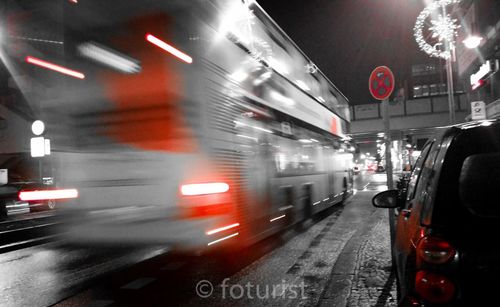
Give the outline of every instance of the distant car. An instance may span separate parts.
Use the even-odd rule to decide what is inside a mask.
[[[0,187],[0,219],[5,218],[10,215],[16,214],[49,210],[54,210],[56,206],[56,201],[51,199],[42,201],[37,200],[33,201],[24,201],[19,198],[19,192],[24,191],[46,190],[52,186],[52,178],[40,182],[32,181],[30,182],[26,181],[22,181],[9,183]]]
[[[380,165],[378,165],[376,169],[376,172],[381,173],[381,172],[385,172],[385,170],[384,166]]]
[[[359,174],[360,170],[359,166],[354,166],[353,168],[353,172],[355,175]]]
[[[393,262],[397,272],[397,292],[400,306],[491,306],[491,302],[498,299],[500,268],[500,246],[497,242],[500,235],[500,209],[498,197],[498,188],[500,184],[500,121],[484,121],[464,124],[448,128],[431,139],[426,145],[416,163],[409,180],[400,179],[399,190],[388,190],[373,196],[373,206],[385,208],[396,208],[398,213],[393,229],[395,234],[391,241]]]
[[[376,171],[377,167],[376,164],[369,164],[367,168],[369,171]]]

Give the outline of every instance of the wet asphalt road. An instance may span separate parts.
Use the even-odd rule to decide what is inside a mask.
[[[131,249],[105,249],[69,248],[59,241],[0,254],[0,306],[46,306],[56,304],[60,306],[83,306],[188,305],[194,306],[207,305],[220,305],[229,306],[252,305],[311,306],[318,305],[328,283],[330,273],[343,247],[357,229],[351,227],[353,221],[337,221],[345,206],[339,205],[317,217],[317,221],[308,223],[305,229],[291,229],[236,254],[198,257],[188,257],[171,254],[166,247],[154,247]],[[354,197],[357,203],[363,204],[363,214],[375,212],[368,202],[375,191],[385,189],[385,175],[362,172],[355,177],[355,188],[359,193]],[[272,300],[254,299],[258,294],[266,296]],[[352,219],[360,219],[353,210]],[[210,288],[214,290],[205,298]],[[244,297],[238,298],[242,292]]]

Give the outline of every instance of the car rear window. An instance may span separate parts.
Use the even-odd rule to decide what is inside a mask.
[[[500,229],[498,226],[498,219],[490,218],[481,218],[471,214],[461,202],[459,195],[459,177],[464,160],[469,156],[474,154],[495,153],[500,152],[500,124],[496,124],[489,126],[483,126],[462,130],[456,135],[447,152],[443,163],[437,189],[437,193],[433,213],[432,224],[437,225],[444,226],[445,231],[449,231],[451,236],[460,237],[461,240],[472,242],[477,235],[486,236],[498,236]]]

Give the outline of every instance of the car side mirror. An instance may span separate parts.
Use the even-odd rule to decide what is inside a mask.
[[[399,207],[398,200],[398,190],[394,189],[390,190],[389,190],[381,192],[377,194],[372,198],[372,205],[378,208],[395,208]]]

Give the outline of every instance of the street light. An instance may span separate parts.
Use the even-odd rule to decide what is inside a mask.
[[[470,49],[474,49],[478,47],[480,44],[483,38],[481,36],[477,35],[471,35],[467,37],[463,42],[466,47]]]

